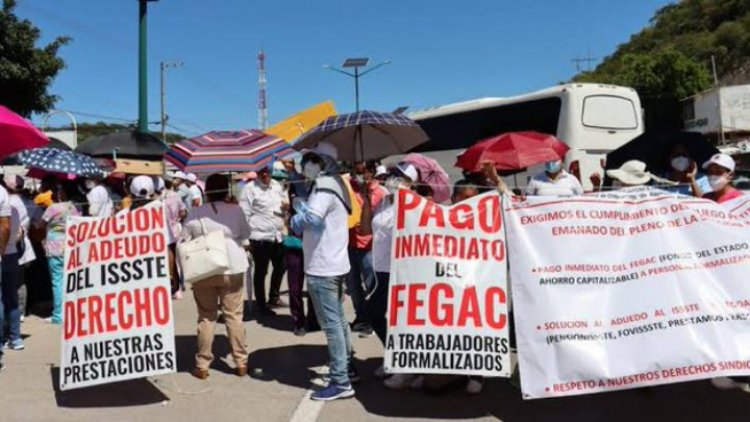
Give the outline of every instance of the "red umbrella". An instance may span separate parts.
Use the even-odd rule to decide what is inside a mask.
[[[46,145],[51,141],[40,131],[30,123],[12,111],[3,106],[0,106],[0,159],[23,150],[42,147]]]
[[[569,149],[567,145],[552,135],[528,131],[530,132],[511,132],[496,136],[480,141],[469,148],[457,158],[456,166],[472,172],[477,172],[481,170],[481,163],[488,160],[493,162],[497,170],[520,170],[538,164],[562,159]]]

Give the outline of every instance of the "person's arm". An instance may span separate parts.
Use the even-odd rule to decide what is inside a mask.
[[[372,223],[373,213],[371,197],[372,193],[369,183],[365,183],[362,194],[363,199],[363,203],[361,209],[361,215],[358,230],[362,235],[370,235],[373,233],[372,228]],[[382,198],[381,201],[386,200],[386,198]],[[381,187],[377,186],[376,188],[378,189]]]
[[[322,230],[324,226],[324,219],[333,201],[337,200],[332,194],[323,192],[314,192],[311,195],[306,206],[300,208],[291,221],[292,230],[297,234],[301,234],[307,229]]]
[[[513,197],[513,192],[508,188],[504,181],[499,175],[497,171],[493,162],[489,160],[481,162],[483,173],[497,189],[501,194],[507,194]]]
[[[104,204],[106,199],[101,198],[100,192],[98,188],[94,188],[88,195],[87,193],[87,199],[89,203],[89,216],[98,216]]]
[[[697,174],[698,170],[697,165],[694,161],[687,173],[687,178],[689,182],[692,194],[695,197],[701,198],[704,193],[699,184],[697,178]]]
[[[574,177],[573,179],[574,181],[572,190],[575,196],[576,195],[583,195],[584,192],[583,187],[581,183],[578,179]]]
[[[242,210],[246,220],[249,222],[252,214],[252,204],[254,200],[254,195],[251,187],[249,182],[244,188],[240,196],[239,206]]]

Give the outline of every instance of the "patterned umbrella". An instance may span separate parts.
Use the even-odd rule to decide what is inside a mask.
[[[18,156],[21,163],[30,169],[29,175],[32,177],[42,177],[46,175],[52,175],[72,179],[76,177],[103,177],[103,172],[91,158],[85,155],[71,151],[52,148],[40,148],[36,149],[24,151]]]
[[[282,139],[256,130],[240,130],[236,131],[213,131],[197,137],[179,142],[173,145],[165,155],[165,160],[173,164],[181,170],[186,172],[199,173],[256,172],[267,166],[273,161],[295,153],[289,144]]]
[[[447,173],[437,161],[421,154],[415,153],[411,153],[404,157],[400,162],[413,164],[419,171],[421,179],[418,181],[428,185],[432,188],[435,202],[440,203],[448,201],[451,196],[451,191],[449,177]]]
[[[295,144],[296,149],[312,148],[321,141],[330,143],[337,148],[338,158],[345,161],[372,160],[406,152],[427,141],[428,137],[418,124],[404,115],[369,111],[361,112],[330,117],[301,137]]]

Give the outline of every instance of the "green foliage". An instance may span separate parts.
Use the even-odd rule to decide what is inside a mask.
[[[613,54],[605,58],[594,70],[576,75],[573,81],[609,83],[633,87],[639,92],[647,115],[647,122],[652,127],[679,127],[679,100],[705,90],[712,85],[711,56],[715,58],[719,78],[728,77],[750,63],[750,0],[683,0],[664,7],[657,11],[647,27],[632,36],[628,42],[619,46]],[[665,106],[672,110],[664,111]]]
[[[42,47],[36,47],[41,31],[28,20],[19,20],[14,13],[16,0],[4,0],[0,12],[0,88],[0,103],[20,114],[27,117],[33,112],[47,112],[54,104],[58,97],[48,93],[48,88],[57,74],[65,65],[63,61],[57,54],[59,49],[70,41],[70,37],[58,37],[50,43]]]

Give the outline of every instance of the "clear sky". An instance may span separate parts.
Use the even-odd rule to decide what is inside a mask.
[[[257,52],[262,46],[267,56],[269,122],[273,122],[323,100],[332,99],[340,112],[354,111],[353,80],[323,68],[325,64],[340,65],[346,57],[369,56],[373,63],[392,59],[392,63],[361,79],[361,108],[388,111],[407,105],[411,110],[485,96],[507,96],[543,88],[567,80],[577,72],[572,59],[589,55],[600,59],[646,25],[656,10],[671,1],[663,0],[305,0],[161,0],[149,5],[149,120],[159,120],[159,61],[180,60],[185,67],[169,71],[167,79],[167,105],[171,123],[187,136],[215,129],[257,127]],[[132,120],[137,120],[137,0],[18,0],[18,13],[41,27],[44,41],[63,33],[74,40],[60,51],[67,64],[50,90],[61,97],[57,108]],[[104,120],[79,115],[81,121]],[[65,119],[57,118],[51,124],[66,124]]]

